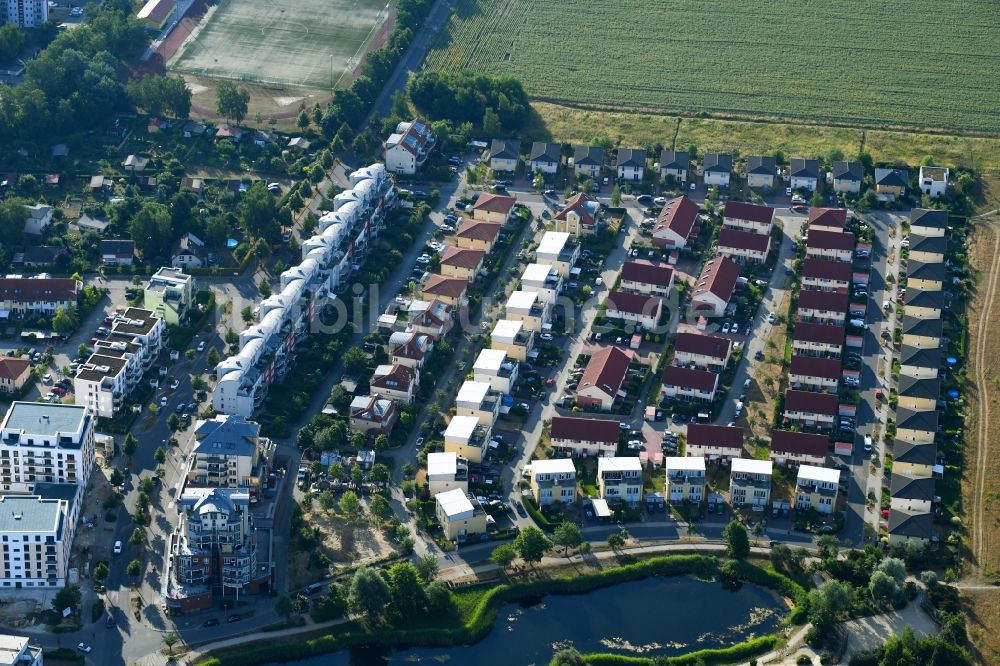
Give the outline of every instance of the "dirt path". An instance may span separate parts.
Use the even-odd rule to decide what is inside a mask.
[[[914,600],[901,610],[868,617],[859,618],[845,623],[844,627],[848,635],[848,641],[842,663],[847,663],[852,653],[861,650],[873,649],[885,643],[887,637],[900,633],[904,627],[909,626],[919,638],[938,632],[938,626],[920,607],[919,601]]]

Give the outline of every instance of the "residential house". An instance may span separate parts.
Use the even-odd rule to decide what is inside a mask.
[[[847,208],[833,208],[811,207],[808,214],[808,226],[809,230],[815,229],[836,232],[844,232],[847,221]]]
[[[931,513],[935,494],[935,487],[936,483],[934,477],[913,477],[897,472],[894,468],[890,482],[890,508],[900,511],[916,513]]]
[[[416,370],[422,367],[426,359],[433,350],[433,340],[427,335],[408,332],[398,332],[391,335],[387,344],[386,349],[390,362],[394,365],[403,365]]]
[[[846,292],[839,292],[812,290],[802,290],[799,295],[798,312],[801,321],[841,326],[845,323],[848,307],[848,296]]]
[[[144,171],[148,165],[149,159],[142,156],[138,156],[134,154],[130,154],[122,163],[123,171],[134,173]]]
[[[482,349],[473,365],[473,377],[475,382],[487,382],[492,389],[504,395],[509,395],[517,379],[519,366],[516,362],[507,360],[506,351],[494,349]]]
[[[837,415],[838,398],[835,394],[811,392],[792,389],[787,389],[785,393],[784,416],[785,423],[794,424],[822,429],[832,429]]]
[[[595,199],[582,192],[572,196],[560,211],[553,217],[553,227],[555,232],[565,232],[577,236],[593,234],[597,230],[599,215],[600,203]]]
[[[919,176],[918,180],[920,189],[922,193],[932,198],[940,198],[944,196],[946,192],[949,174],[949,169],[943,167],[925,166],[921,166],[919,170]]]
[[[791,188],[794,190],[806,190],[810,192],[815,191],[818,185],[819,173],[819,164],[818,160],[812,159],[792,158],[790,162],[790,167],[789,171]]]
[[[183,235],[178,241],[171,253],[171,266],[183,270],[191,268],[204,268],[209,266],[209,253],[202,240],[190,232]]]
[[[520,155],[520,142],[516,140],[510,140],[494,139],[491,144],[489,155],[489,161],[490,167],[493,172],[512,172],[516,171],[519,161]]]
[[[79,293],[82,289],[82,282],[73,279],[40,277],[24,278],[14,277],[12,278],[0,278],[0,310],[24,316],[36,315],[52,316],[58,308],[76,307]]]
[[[862,163],[858,162],[836,161],[833,164],[833,191],[838,192],[852,194],[859,194],[863,180],[864,170]]]
[[[550,175],[556,174],[561,163],[561,145],[556,143],[536,142],[532,144],[528,159],[529,172],[532,174],[539,172]]]
[[[741,458],[734,458],[731,463],[730,486],[730,501],[733,507],[750,505],[753,511],[764,511],[769,503],[770,499],[772,470],[772,461]]]
[[[89,189],[92,194],[100,194],[103,192],[106,185],[110,181],[102,175],[95,175],[90,177],[89,185]]]
[[[801,355],[840,358],[842,352],[845,336],[845,329],[841,326],[831,325],[800,321],[794,326],[792,346],[794,355]]]
[[[551,327],[549,323],[551,312],[551,304],[541,301],[537,292],[517,290],[511,293],[506,304],[504,317],[509,320],[522,322],[526,330],[538,333]]]
[[[724,187],[729,187],[732,170],[732,156],[727,154],[713,153],[706,153],[702,159],[702,165],[703,179],[706,186],[713,185]]]
[[[619,320],[640,326],[647,330],[653,330],[657,327],[662,311],[662,299],[658,296],[650,296],[619,291],[612,291],[605,301],[605,315],[610,319]]]
[[[534,343],[534,332],[527,329],[523,322],[501,319],[496,324],[492,330],[490,340],[492,349],[504,351],[510,358],[522,362],[527,360],[527,355]]]
[[[43,268],[54,266],[58,263],[62,265],[68,265],[70,257],[68,252],[65,248],[58,246],[37,245],[26,247],[20,255],[15,252],[12,262],[15,265],[20,263],[26,268]]]
[[[730,259],[722,256],[715,256],[704,264],[701,272],[694,286],[691,301],[691,309],[697,315],[709,317],[719,317],[723,316],[733,295],[740,272],[740,266]]]
[[[602,148],[593,146],[576,146],[574,149],[573,164],[575,176],[579,177],[582,176],[592,179],[598,179],[601,177],[604,165],[604,157]]]
[[[909,175],[907,169],[881,168],[876,168],[874,179],[876,191],[878,197],[888,201],[895,201],[904,197],[906,193],[909,182]]]
[[[54,208],[45,204],[35,203],[37,204],[25,205],[28,215],[24,223],[23,230],[24,234],[39,236],[43,234],[45,229],[51,224]]]
[[[406,404],[411,404],[419,387],[418,380],[418,374],[413,368],[402,365],[383,364],[376,367],[370,382],[370,393]]]
[[[907,289],[918,289],[928,291],[938,291],[942,290],[947,279],[947,272],[944,264],[940,262],[926,262],[910,257],[905,266],[905,272],[907,280]]]
[[[617,152],[616,166],[618,179],[633,182],[641,181],[644,177],[646,162],[646,151],[643,149],[627,148],[619,148]]]
[[[832,291],[845,291],[850,287],[853,274],[853,268],[851,264],[830,259],[806,258],[803,263],[802,274],[802,287],[809,290]]]
[[[379,435],[389,435],[399,416],[399,409],[392,400],[373,395],[357,396],[352,400],[350,408],[350,428],[352,432],[358,432],[370,437],[375,437]]]
[[[712,371],[674,366],[664,366],[662,376],[661,399],[710,402],[714,400],[719,384],[719,375]]]
[[[777,164],[776,159],[772,156],[751,156],[747,158],[747,183],[750,188],[765,189],[769,190],[773,189],[777,172]]]
[[[460,226],[452,236],[457,247],[467,249],[479,250],[489,253],[496,242],[501,229],[501,224],[476,220],[467,220]]]
[[[553,416],[550,429],[551,445],[555,451],[568,453],[574,455],[612,457],[616,454],[621,434],[618,422],[614,420],[572,417]]]
[[[826,435],[774,429],[771,432],[770,459],[780,465],[821,465],[825,464],[829,447],[829,440]]]
[[[396,130],[386,141],[384,145],[385,155],[385,166],[387,170],[397,174],[412,175],[423,165],[435,142],[435,138],[428,125],[418,119],[408,122],[402,122],[397,125]]]
[[[900,350],[900,356],[899,361],[900,373],[905,373],[916,378],[925,379],[937,378],[939,369],[942,365],[941,350],[937,348],[923,348],[911,347],[903,345]]]
[[[101,234],[105,232],[110,223],[108,220],[98,217],[93,217],[85,213],[84,212],[73,224],[81,231],[95,231]]]
[[[919,547],[927,544],[934,538],[933,525],[933,515],[928,513],[904,511],[890,508],[888,522],[888,542],[890,546],[894,546],[906,544],[912,544]]]
[[[680,366],[695,367],[716,372],[722,372],[727,365],[733,346],[733,340],[724,337],[685,332],[677,332],[674,337],[674,364]]]
[[[25,493],[34,492],[37,483],[71,484],[86,487],[95,463],[95,417],[85,406],[79,405],[15,401],[10,406],[0,427],[0,484],[3,492]]]
[[[916,288],[909,288],[905,293],[903,302],[905,315],[928,319],[940,319],[944,301],[943,293],[937,290],[929,291]]]
[[[0,554],[0,589],[63,588],[67,582],[71,550],[76,528],[75,507],[82,501],[78,487],[61,484],[39,484],[43,489],[33,488],[28,495],[0,495],[0,534],[6,547]],[[40,653],[37,657],[39,665],[42,658]],[[50,492],[54,487],[60,490]]]
[[[531,263],[526,266],[521,277],[521,289],[525,291],[532,291],[538,294],[542,302],[554,304],[557,296],[562,289],[562,278],[557,270],[550,265],[537,263]]]
[[[896,439],[902,441],[913,443],[925,443],[930,444],[934,442],[938,426],[938,413],[933,410],[916,410],[900,406],[896,409]]]
[[[427,454],[427,475],[428,491],[431,496],[457,488],[464,493],[468,493],[468,478],[469,466],[467,460],[459,456],[454,452],[432,452]]]
[[[576,471],[573,461],[567,458],[554,458],[556,459],[535,460],[528,463],[525,468],[525,473],[529,480],[529,486],[536,505],[541,506],[547,506],[556,503],[570,504],[575,500],[576,488]]]
[[[312,143],[303,137],[293,137],[288,141],[287,146],[290,149],[302,152],[307,151]],[[418,121],[412,123],[408,122],[401,122],[397,127],[397,131],[406,126],[422,125],[422,129],[425,134],[429,136],[430,132],[429,128]]]
[[[686,184],[690,167],[690,154],[685,151],[676,151],[663,149],[661,153],[660,158],[660,177],[664,179],[671,177],[677,182]]]
[[[789,381],[794,388],[803,388],[809,390],[837,393],[839,381],[841,374],[841,363],[839,359],[822,358],[811,356],[800,356],[792,355],[789,373]]]
[[[769,236],[773,227],[775,209],[769,206],[752,204],[735,201],[726,201],[723,212],[723,227],[743,231]]]
[[[726,461],[741,457],[744,444],[744,429],[737,426],[723,426],[693,423],[688,425],[686,455],[690,457],[697,457],[712,460],[721,460]]]
[[[422,298],[431,301],[436,300],[451,306],[459,306],[463,304],[469,284],[467,279],[459,277],[452,277],[433,273],[421,289]]]
[[[472,282],[483,268],[484,259],[486,253],[482,250],[468,249],[449,245],[440,259],[440,271],[443,276],[463,279]]]
[[[516,201],[515,197],[489,193],[481,193],[472,206],[473,220],[498,224],[502,225],[507,223]]]
[[[43,648],[38,642],[32,643],[30,638],[2,633],[0,637],[0,666],[43,666]],[[47,2],[43,0],[36,0],[35,5],[40,8],[47,7]]]
[[[795,492],[795,510],[813,510],[819,513],[827,515],[832,514],[836,506],[840,476],[840,470],[808,465],[801,465],[798,469]]]
[[[455,415],[451,420],[445,431],[444,440],[444,451],[453,452],[474,464],[482,463],[491,439],[492,430],[489,424],[481,422],[479,417]]]
[[[717,245],[717,252],[721,255],[740,263],[763,263],[766,259],[770,249],[771,235],[763,235],[751,232],[729,228],[724,228],[719,231]]]
[[[642,465],[639,457],[602,457],[598,459],[597,474],[597,483],[598,497],[607,500],[620,500],[631,506],[636,506],[642,501],[643,493],[643,482]]]
[[[441,339],[449,333],[454,323],[453,307],[442,301],[436,299],[430,302],[419,300],[412,301],[408,309],[409,323],[409,330],[427,335],[436,341]]]
[[[11,394],[19,392],[25,385],[31,376],[31,362],[26,358],[22,358],[7,356],[2,356],[0,359],[0,392],[7,394]]]
[[[616,400],[622,399],[627,395],[624,386],[631,355],[615,346],[604,347],[593,353],[578,384],[576,402],[581,407],[606,411],[612,408]]]
[[[536,262],[549,265],[556,269],[560,276],[564,278],[568,277],[579,258],[581,250],[579,242],[567,232],[561,232],[549,231],[544,234],[536,250]]]
[[[217,415],[212,419],[198,422],[194,430],[192,447],[186,477],[186,488],[196,487],[248,488],[251,504],[259,501],[261,490],[272,467],[276,445],[272,440],[261,436],[259,424],[234,415]]]
[[[132,266],[135,253],[135,242],[131,240],[100,240],[99,251],[101,255],[101,263],[105,266]]]
[[[144,23],[148,29],[159,32],[163,29],[168,20],[174,13],[176,9],[176,3],[172,0],[148,0],[135,16]]]
[[[478,418],[479,422],[492,426],[498,418],[502,397],[500,393],[492,389],[488,382],[468,381],[463,382],[456,397],[456,415],[461,416],[472,416]]]
[[[455,488],[435,495],[436,511],[436,516],[444,534],[450,540],[463,540],[471,535],[486,533],[487,525],[487,514],[476,499],[460,488]]]
[[[695,202],[684,195],[670,200],[663,206],[657,218],[652,235],[652,242],[654,246],[662,248],[685,248],[688,243],[698,217],[700,208]]]
[[[149,280],[144,289],[144,306],[158,317],[170,325],[176,325],[186,320],[194,305],[194,299],[193,276],[184,273],[182,269],[170,267],[161,267]]]
[[[931,237],[943,237],[948,228],[948,212],[943,210],[915,208],[910,211],[910,234],[916,234]]]
[[[930,236],[913,232],[912,227],[909,236],[908,261],[917,260],[927,262],[944,262],[947,250],[947,241],[944,236]]]
[[[855,246],[855,237],[853,233],[847,232],[837,232],[818,229],[809,231],[806,243],[806,256],[810,258],[832,259],[849,263],[853,263],[853,257]]]
[[[674,283],[674,270],[669,264],[649,261],[644,259],[634,259],[623,262],[620,276],[620,288],[622,292],[652,296],[660,298],[668,298]]]
[[[699,505],[705,497],[706,481],[706,470],[705,459],[700,456],[692,457],[665,457],[666,478],[664,494],[669,502],[673,504],[688,502]]]
[[[912,442],[896,438],[893,443],[892,450],[893,464],[892,468],[894,472],[913,477],[933,477],[933,469],[937,461],[937,446],[932,442]]]
[[[903,314],[901,326],[902,334],[902,345],[919,348],[940,348],[943,334],[943,321],[939,318],[928,319],[907,314]]]

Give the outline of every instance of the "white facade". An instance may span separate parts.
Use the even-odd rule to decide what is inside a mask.
[[[0,482],[4,491],[31,492],[36,484],[42,482],[87,485],[95,460],[94,416],[86,407],[78,405],[52,404],[29,402],[16,402],[11,405],[0,429]]]
[[[60,588],[65,585],[70,553],[75,532],[75,524],[71,502],[65,499],[32,495],[0,495],[0,537],[3,543],[3,550],[0,554],[0,589],[15,588]]]
[[[921,166],[919,172],[919,185],[921,192],[933,198],[939,198],[944,196],[946,192],[949,173],[948,169],[943,167]]]
[[[572,460],[564,458],[537,460],[530,462],[525,469],[535,501],[540,506],[544,506],[554,503],[569,503],[575,499],[576,477],[576,470]]]
[[[432,452],[427,455],[427,479],[429,494],[435,496],[440,493],[458,488],[464,493],[468,491],[468,461],[453,452]]]
[[[733,506],[741,506],[749,504],[754,511],[763,511],[770,501],[771,481],[773,462],[742,458],[734,458],[731,463],[730,501]]]
[[[474,380],[478,382],[487,382],[493,390],[508,396],[516,380],[518,372],[518,364],[507,359],[506,354],[503,350],[485,349],[480,352],[473,366]]]
[[[521,290],[537,293],[541,301],[550,304],[554,303],[562,285],[562,279],[557,270],[548,264],[532,263],[527,266],[521,276]]]
[[[571,234],[564,232],[545,232],[536,251],[536,262],[554,267],[561,277],[565,278],[569,276],[570,271],[578,259],[580,251],[579,245],[574,241],[570,242]]]
[[[606,500],[620,500],[632,505],[638,504],[642,500],[643,490],[642,463],[638,457],[598,457],[597,485],[599,497]]]
[[[48,21],[48,0],[1,0],[0,9],[0,23],[6,21],[14,24],[21,28],[31,28],[40,27]]]

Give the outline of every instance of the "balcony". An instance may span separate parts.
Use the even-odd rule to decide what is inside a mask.
[[[770,488],[771,482],[770,476],[757,476],[737,475],[733,477],[733,483],[737,485],[745,487],[766,488]]]

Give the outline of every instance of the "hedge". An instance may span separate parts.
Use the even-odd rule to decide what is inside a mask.
[[[595,654],[583,655],[588,666],[692,666],[696,664],[726,664],[746,661],[774,648],[780,642],[777,636],[769,635],[757,638],[725,648],[704,649],[676,656],[650,658],[611,654]]]

